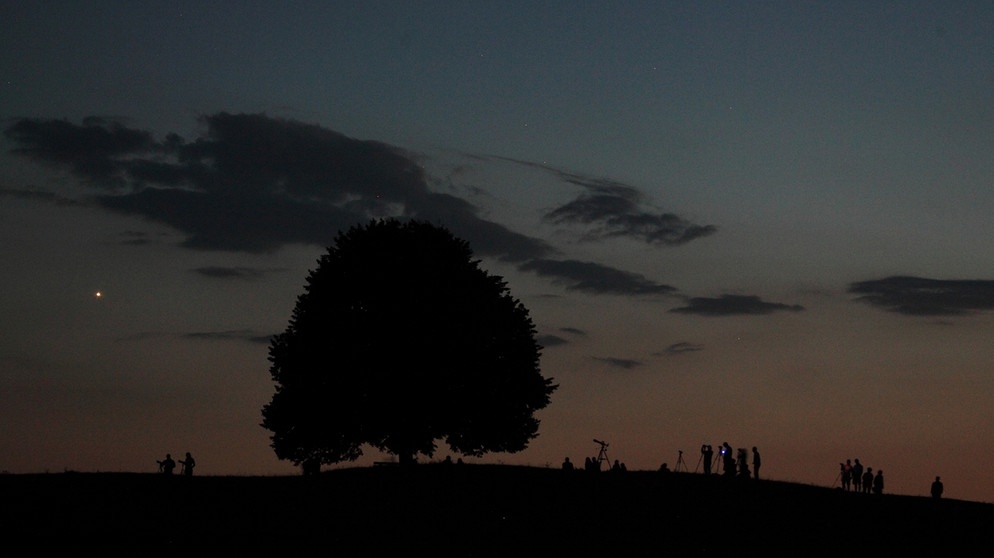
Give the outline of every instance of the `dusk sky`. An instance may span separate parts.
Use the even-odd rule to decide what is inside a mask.
[[[947,497],[994,502],[994,476],[987,461],[994,437],[994,2],[284,2],[38,2],[0,3],[0,263],[0,470],[15,473],[78,471],[156,471],[156,459],[192,452],[203,475],[297,474],[296,468],[275,458],[259,413],[274,393],[267,358],[269,336],[283,331],[308,272],[339,231],[378,217],[418,218],[442,225],[469,242],[484,269],[506,279],[511,293],[529,309],[543,347],[541,370],[560,385],[540,418],[539,435],[524,452],[467,460],[555,467],[598,454],[597,438],[631,470],[675,466],[679,450],[694,471],[702,443],[760,449],[766,478],[830,486],[847,457],[884,472],[887,492],[924,496],[940,474]],[[358,466],[384,458],[368,450]]]

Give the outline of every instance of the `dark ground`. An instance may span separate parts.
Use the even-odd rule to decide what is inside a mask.
[[[0,493],[4,500],[2,520],[6,556],[282,556],[303,555],[543,557],[624,556],[859,556],[874,553],[881,556],[932,554],[952,556],[984,551],[994,524],[994,504],[893,495],[859,495],[823,487],[682,473],[632,472],[594,474],[525,467],[466,465],[422,465],[411,468],[381,467],[336,470],[312,477],[167,477],[149,474],[72,473],[36,475],[0,475]]]

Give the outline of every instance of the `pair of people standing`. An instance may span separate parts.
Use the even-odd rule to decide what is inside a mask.
[[[172,475],[177,463],[171,458],[171,454],[167,453],[164,460],[157,462],[159,466],[159,471],[166,475]],[[186,476],[192,476],[196,463],[190,452],[186,452],[184,459],[179,461],[182,466],[182,473]]]
[[[855,466],[853,466],[852,479],[855,491],[866,494],[872,493],[877,494],[883,494],[884,483],[883,470],[878,470],[874,475],[872,467],[868,467],[861,474],[857,474],[857,471],[862,471],[862,466],[857,458]]]

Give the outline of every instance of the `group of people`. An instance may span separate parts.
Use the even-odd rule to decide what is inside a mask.
[[[172,459],[171,454],[167,453],[164,459],[157,462],[159,466],[159,472],[165,475],[172,475],[177,463],[177,462]],[[192,476],[196,463],[190,452],[186,452],[185,458],[178,462],[182,467],[181,471],[184,476]]]
[[[751,453],[751,468],[750,470],[749,453],[745,448],[739,448],[735,457],[731,446],[726,442],[719,447],[723,476],[760,479],[761,456],[757,447],[753,446]],[[711,445],[705,443],[701,448],[701,460],[699,464],[703,463],[703,474],[711,475],[714,463],[714,451]],[[586,457],[584,463],[583,470],[589,472],[598,472],[602,470],[602,460],[598,457]],[[616,459],[609,469],[614,472],[622,472],[627,470],[626,465]],[[573,471],[577,469],[567,456],[560,467],[566,471]],[[661,472],[671,472],[668,463],[663,463],[659,470]],[[682,450],[680,459],[682,464]]]
[[[744,448],[739,448],[733,457],[732,447],[725,441],[718,449],[722,468],[722,474],[727,477],[760,478],[761,456],[756,446],[752,446],[752,470],[749,466],[749,452]],[[700,462],[703,466],[703,472],[706,476],[711,474],[714,463],[714,448],[709,444],[703,444],[701,448],[701,457]]]
[[[848,459],[840,465],[839,478],[842,490],[868,494],[884,494],[884,478],[881,468],[874,472],[873,468],[864,466],[859,459]],[[749,465],[749,452],[744,448],[739,448],[733,457],[733,448],[725,441],[718,449],[723,476],[760,479],[761,457],[757,447],[753,446],[751,452],[751,471]],[[708,443],[701,446],[701,455],[699,466],[703,464],[703,474],[710,475],[715,467],[714,449]],[[586,457],[583,470],[590,472],[598,472],[602,470],[601,459]],[[941,498],[944,488],[940,477],[936,476],[931,486],[931,496],[936,499]],[[627,470],[624,464],[615,459],[610,471],[623,471]],[[562,464],[562,470],[575,471],[574,465],[567,456]],[[664,463],[659,469],[662,473],[671,471],[668,464]],[[192,458],[187,452],[187,460],[192,462]],[[186,474],[191,474],[189,469]]]
[[[602,469],[602,463],[604,460],[597,457],[586,457],[583,470],[587,472],[600,472]],[[609,469],[614,472],[620,472],[627,471],[625,464],[616,459]],[[575,467],[569,457],[565,457],[561,467],[565,471],[574,471]]]
[[[840,470],[839,477],[841,481],[841,488],[845,491],[850,491],[867,494],[871,493],[876,494],[883,494],[884,488],[884,479],[883,472],[880,468],[874,473],[872,467],[866,467],[861,463],[859,459],[847,459],[845,463],[840,463]]]

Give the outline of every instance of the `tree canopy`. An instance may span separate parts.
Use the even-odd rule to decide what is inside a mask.
[[[365,444],[399,456],[401,462],[412,462],[419,453],[432,457],[438,440],[444,440],[454,452],[475,457],[493,451],[518,452],[537,436],[539,421],[533,414],[548,405],[557,385],[541,375],[534,325],[525,306],[510,295],[504,278],[482,271],[467,242],[428,222],[379,220],[341,232],[308,276],[285,331],[272,339],[269,351],[270,371],[276,387],[271,402],[264,406],[262,426],[271,431],[271,445],[279,458],[308,466],[358,459]]]

